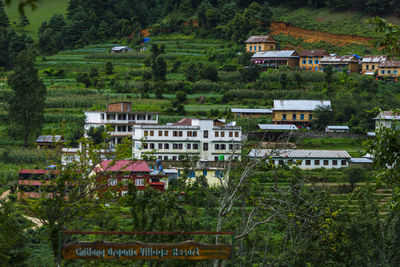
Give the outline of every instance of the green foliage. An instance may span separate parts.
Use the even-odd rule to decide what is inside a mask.
[[[111,61],[107,61],[105,67],[105,72],[107,75],[111,75],[113,72],[113,63],[112,65]]]
[[[176,95],[176,98],[180,104],[185,103],[187,99],[187,94],[185,92],[181,91],[177,91],[175,95]]]
[[[242,83],[243,82],[251,82],[256,81],[259,77],[259,72],[260,72],[258,67],[254,66],[250,67],[245,67],[240,70],[240,75]]]
[[[103,143],[105,139],[106,129],[102,126],[98,127],[90,127],[86,133],[87,135],[93,143],[97,145]]]
[[[163,56],[157,56],[155,60],[153,61],[151,66],[152,70],[153,77],[154,81],[164,81],[166,76],[167,70],[167,64],[163,58]]]

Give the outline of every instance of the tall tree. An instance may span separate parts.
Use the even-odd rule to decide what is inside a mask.
[[[21,15],[20,13],[18,26],[23,32],[25,28],[25,27],[30,24],[30,22],[27,17],[23,12]]]
[[[154,80],[157,81],[165,80],[166,76],[167,68],[167,64],[161,55],[154,60],[151,67],[152,67],[153,77]]]
[[[43,119],[44,108],[46,93],[46,88],[38,76],[38,72],[34,65],[34,58],[32,54],[26,51],[24,51],[19,53],[16,59],[16,63],[13,74],[8,77],[8,82],[13,91],[13,93],[8,101],[9,107],[8,113],[9,123],[9,134],[14,137],[21,138],[24,142],[24,146],[27,147],[31,138],[34,137],[41,132]]]
[[[3,1],[0,0],[0,27],[3,28],[7,28],[9,25],[9,21],[8,17],[5,12],[4,7]]]

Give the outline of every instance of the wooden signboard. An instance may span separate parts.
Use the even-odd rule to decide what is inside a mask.
[[[115,243],[99,241],[94,242],[74,242],[66,244],[62,250],[62,255],[64,259],[88,259],[111,260],[164,260],[168,259],[181,260],[197,260],[220,259],[226,259],[230,257],[231,253],[231,246],[225,245],[202,244],[191,241],[173,244],[157,244],[137,242],[127,243]]]

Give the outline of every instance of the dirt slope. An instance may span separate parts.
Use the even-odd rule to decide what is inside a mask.
[[[306,42],[312,43],[321,41],[334,44],[338,46],[344,46],[355,43],[361,45],[370,46],[369,42],[372,38],[350,35],[338,34],[334,34],[330,33],[304,29],[300,28],[287,24],[283,22],[273,21],[270,26],[271,34],[273,36],[281,34],[288,35],[298,38],[302,38]]]

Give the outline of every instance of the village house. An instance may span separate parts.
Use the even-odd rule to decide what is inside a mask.
[[[392,111],[383,111],[374,119],[375,121],[375,128],[378,129],[381,127],[390,128],[396,123],[400,123],[400,115],[399,113],[395,113]]]
[[[237,116],[238,118],[243,117],[254,118],[258,118],[263,116],[272,115],[272,110],[270,109],[259,109],[241,108],[231,108],[231,111],[236,119]]]
[[[335,132],[348,133],[350,129],[348,126],[339,126],[329,125],[328,127],[327,125],[325,131],[328,132]]]
[[[38,149],[43,148],[52,148],[56,147],[64,142],[64,139],[62,135],[40,135],[36,140],[35,142],[37,146]]]
[[[330,66],[332,66],[333,71],[341,71],[347,68],[349,73],[355,72],[359,72],[359,62],[358,58],[354,55],[339,56],[335,55],[336,56],[326,56],[322,58],[319,62],[320,66],[320,70],[323,71],[325,67]]]
[[[126,53],[132,51],[132,48],[131,48],[127,46],[118,46],[116,47],[112,47],[111,52],[114,53],[118,54],[119,53]]]
[[[278,66],[283,66],[298,67],[299,63],[299,54],[294,50],[275,50],[277,51],[256,52],[252,57],[250,61],[261,66],[263,68],[270,68],[277,69],[280,67]]]
[[[143,190],[148,186],[152,187],[163,192],[165,187],[165,182],[161,181],[159,174],[151,175],[152,171],[146,162],[141,160],[138,161],[134,160],[120,160],[116,161],[108,160],[104,160],[95,167],[93,171],[93,175],[96,175],[96,185],[99,189],[99,193],[101,194],[113,188],[118,195],[123,195],[127,192],[129,183],[134,184],[138,190]],[[163,177],[167,179],[165,174]]]
[[[56,179],[57,172],[56,170],[48,169],[49,170],[41,169],[23,169],[18,172],[18,189],[17,198],[31,198],[48,197],[52,196],[51,190],[52,184],[52,180]]]
[[[382,79],[386,78],[390,79],[394,81],[398,81],[398,78],[400,74],[400,60],[387,60],[380,63],[378,69],[377,78]]]
[[[299,129],[295,126],[297,125],[289,124],[281,124],[283,125],[277,124],[258,124],[259,129],[269,131],[290,131],[297,130]]]
[[[385,61],[387,60],[388,56],[386,55],[368,55],[364,56],[361,62],[361,74],[366,75],[374,75],[378,70],[379,65]]]
[[[320,71],[320,65],[319,61],[324,57],[326,56],[330,56],[330,54],[325,50],[303,50],[300,55],[299,67],[304,70],[311,71]]]
[[[185,156],[192,157],[201,161],[221,161],[229,160],[232,155],[233,159],[240,160],[240,150],[242,133],[241,128],[233,123],[226,124],[218,120],[208,119],[199,119],[185,118],[173,124],[161,125],[134,125],[132,138],[133,142],[133,157],[136,159],[142,159],[149,155],[153,155],[157,158],[166,161],[175,161],[180,160]]]
[[[349,161],[351,157],[346,150],[311,150],[289,149],[252,149],[248,155],[250,159],[265,159],[272,162],[275,166],[284,165],[290,165],[299,167],[301,169],[305,169],[328,168],[326,169],[349,167]]]
[[[277,43],[271,36],[267,35],[254,35],[256,36],[251,36],[245,41],[246,45],[246,52],[248,53],[263,52],[272,50],[276,50],[277,46]]]
[[[330,100],[274,100],[274,105],[272,109],[273,113],[273,120],[274,124],[291,124],[295,125],[299,127],[309,127],[313,119],[313,113],[317,108],[321,107],[330,108],[331,104]]]
[[[132,126],[138,124],[158,124],[158,112],[144,112],[132,111],[132,102],[119,102],[107,104],[106,110],[98,111],[85,111],[85,137],[87,137],[87,131],[92,127],[107,127],[111,129],[110,136],[111,134],[111,144],[112,148],[115,144],[120,144],[124,137],[132,137]]]

